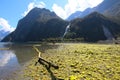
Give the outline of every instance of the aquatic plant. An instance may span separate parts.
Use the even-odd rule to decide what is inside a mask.
[[[41,54],[42,58],[50,62],[57,64],[59,67],[59,69],[50,68],[52,69],[50,69],[53,74],[57,79],[70,80],[119,80],[120,78],[120,45],[108,44],[88,44],[83,43],[79,44],[59,44],[60,46],[56,49],[46,49],[45,53],[43,53]],[[34,57],[33,60],[31,60],[24,71],[24,76],[27,78],[35,80],[50,80],[52,79],[51,74],[49,71],[47,71],[45,67],[40,64],[39,64],[36,66],[34,65],[38,58],[39,57]]]

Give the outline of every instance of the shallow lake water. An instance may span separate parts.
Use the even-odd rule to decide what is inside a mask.
[[[53,49],[58,48],[59,45],[49,44],[33,43],[0,43],[0,80],[13,80],[12,78],[17,76],[15,74],[18,72],[20,72],[21,69],[22,71],[21,67],[22,69],[24,65],[36,56],[38,56],[38,53],[33,49],[33,45],[37,47],[42,53],[46,53],[44,52],[48,49]],[[14,75],[16,76],[13,76]]]
[[[0,43],[0,80],[5,80],[5,79],[13,74],[18,70],[20,70],[20,69],[25,63],[29,61],[34,57],[36,56],[36,54],[32,47],[33,44],[20,44],[6,43]]]

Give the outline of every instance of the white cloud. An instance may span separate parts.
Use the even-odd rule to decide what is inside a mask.
[[[64,8],[61,7],[54,3],[52,7],[53,11],[59,16],[64,19],[65,19],[69,16],[76,11],[83,11],[87,8],[91,7],[91,8],[96,6],[101,2],[104,0],[68,0],[68,2],[64,7]]]
[[[41,8],[45,8],[46,4],[43,2],[38,2],[35,0],[34,1],[34,2],[29,3],[27,10],[22,14],[22,16],[26,16],[29,12],[29,11],[35,7]]]
[[[65,10],[61,8],[61,7],[56,4],[53,4],[53,8],[52,6],[53,12],[54,10],[56,14],[62,18],[66,18],[67,15],[66,14]]]
[[[8,22],[8,21],[3,18],[0,18],[0,30],[9,31],[11,32],[14,31],[15,28],[11,27]]]
[[[90,6],[91,8],[96,6],[104,0],[93,0],[95,1],[91,0],[86,0],[92,5]]]
[[[0,63],[0,67],[2,67],[6,65],[9,61],[10,59],[15,58],[16,58],[16,57],[15,53],[14,55],[13,52],[7,52],[2,55],[0,55],[1,56]]]

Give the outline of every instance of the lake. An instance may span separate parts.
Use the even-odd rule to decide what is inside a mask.
[[[0,46],[0,80],[11,80],[9,79],[13,80],[13,78],[17,76],[16,74],[21,71],[25,64],[31,60],[36,56],[38,56],[38,53],[33,49],[33,45],[37,47],[42,53],[46,53],[44,52],[49,49],[54,49],[59,47],[60,46],[56,44],[54,45],[55,44],[50,45],[52,44],[38,43],[2,43],[1,41]],[[18,75],[19,77],[19,74]]]
[[[46,43],[19,43],[15,44],[11,43],[0,43],[0,80],[44,80],[49,80],[53,78],[61,79],[69,79],[71,76],[76,77],[79,79],[96,79],[94,80],[101,79],[105,79],[105,78],[109,80],[110,79],[114,80],[114,79],[118,80],[120,79],[119,74],[120,76],[119,68],[120,70],[120,45],[112,44],[98,44],[78,43],[56,43],[54,44],[50,43],[44,44]],[[38,54],[33,48],[33,44],[35,46],[42,52],[41,57],[45,60],[49,62],[58,66],[59,66],[59,70],[58,68],[57,70],[53,68],[49,69],[46,66],[50,67],[45,62],[45,65],[40,64],[34,65],[36,62]],[[20,74],[22,74],[22,70],[23,72],[23,78],[21,79]]]
[[[13,74],[15,74],[16,71],[19,71],[24,64],[29,61],[34,57],[36,56],[35,50],[33,50],[32,45],[34,44],[22,44],[18,43],[20,44],[6,43],[0,43],[0,80],[5,79],[5,80],[10,78]]]

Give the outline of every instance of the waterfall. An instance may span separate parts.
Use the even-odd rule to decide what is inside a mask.
[[[104,34],[108,41],[109,40],[114,40],[114,38],[112,34],[109,30],[110,29],[106,28],[103,24],[102,28],[103,27]]]
[[[68,24],[62,37],[63,39],[68,32],[70,27],[70,24]]]

